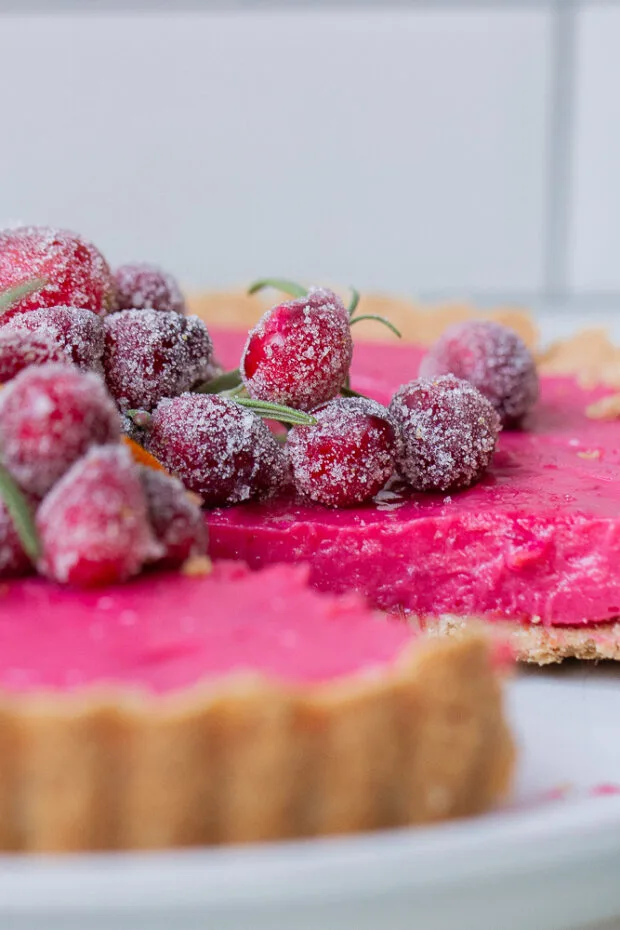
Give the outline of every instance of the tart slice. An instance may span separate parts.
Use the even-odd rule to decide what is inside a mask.
[[[371,613],[356,596],[321,595],[307,586],[306,570],[281,565],[256,573],[237,565],[221,563],[209,574],[160,573],[102,590],[76,591],[33,578],[4,584],[0,598],[0,847],[5,850],[70,850],[156,847],[260,840],[337,833],[440,820],[482,811],[501,798],[510,783],[514,748],[503,715],[500,688],[488,641],[475,635],[458,641],[432,642],[414,636],[406,624]]]
[[[256,568],[275,562],[307,562],[314,586],[334,592],[358,591],[381,609],[406,613],[412,621],[438,633],[453,633],[481,621],[503,636],[509,636],[519,659],[542,664],[573,656],[585,659],[620,659],[620,403],[620,355],[601,334],[592,333],[555,347],[539,358],[540,398],[515,429],[507,422],[486,473],[471,487],[432,493],[392,481],[369,501],[345,509],[329,508],[296,496],[211,510],[207,514],[212,558],[240,558]],[[387,314],[403,331],[403,342],[357,342],[351,369],[351,387],[387,406],[400,387],[416,378],[429,347],[448,324],[468,318],[468,310],[422,311],[401,301],[363,299],[363,314]],[[229,296],[227,301],[205,297],[194,305],[209,320],[225,309],[228,327],[212,330],[216,351],[224,364],[234,367],[243,349],[246,329],[262,310],[249,298]],[[536,336],[526,315],[501,315],[532,347]]]

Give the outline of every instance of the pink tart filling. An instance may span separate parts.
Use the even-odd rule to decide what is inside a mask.
[[[571,378],[542,378],[540,401],[520,431],[503,431],[489,473],[472,489],[446,495],[419,494],[397,486],[381,492],[372,503],[342,511],[284,500],[245,504],[208,513],[212,558],[242,559],[254,568],[276,562],[307,562],[312,584],[329,592],[358,591],[382,608],[403,608],[420,615],[477,614],[553,624],[579,625],[620,616],[620,422],[588,419],[586,408],[609,391],[583,389]],[[424,350],[408,345],[359,343],[355,348],[351,386],[385,404],[400,385],[416,377]],[[245,335],[232,331],[215,331],[216,354],[226,365],[235,366]]]
[[[261,673],[276,680],[292,684],[327,682],[352,674],[384,668],[396,660],[413,636],[406,624],[387,620],[368,610],[355,594],[341,598],[319,594],[307,586],[307,569],[278,565],[258,574],[239,564],[220,563],[209,576],[195,577],[161,573],[143,577],[130,584],[93,591],[66,589],[38,579],[10,582],[0,587],[0,690],[21,693],[48,689],[65,691],[90,686],[124,686],[159,693],[174,692],[235,673]]]

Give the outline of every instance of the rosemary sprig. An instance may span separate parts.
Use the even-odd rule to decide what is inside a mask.
[[[0,494],[3,498],[14,526],[24,550],[34,563],[40,557],[40,543],[30,506],[26,498],[6,468],[0,463]]]
[[[402,334],[393,323],[385,317],[378,315],[369,314],[365,315],[350,318],[350,324],[352,325],[363,320],[373,320],[379,322],[384,325],[394,333],[398,338],[402,338]]]
[[[255,282],[248,288],[248,294],[251,295],[267,288],[272,288],[297,298],[306,296],[308,292],[306,288],[296,283],[286,279],[266,278]]]
[[[231,390],[239,386],[243,382],[238,368],[224,373],[209,381],[203,383],[192,389],[196,393],[201,393],[208,394]]]
[[[7,289],[0,293],[0,315],[10,308],[14,303],[27,296],[39,290],[47,284],[46,279],[41,278],[37,278],[31,280]]]
[[[232,397],[231,400],[240,405],[251,410],[260,416],[283,423],[289,423],[293,425],[315,425],[316,419],[305,412],[281,405],[249,398],[237,397]]]

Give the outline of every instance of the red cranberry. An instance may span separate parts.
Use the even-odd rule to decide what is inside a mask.
[[[0,580],[25,574],[32,570],[32,566],[28,557],[23,549],[11,517],[2,498],[0,498]]]
[[[72,464],[92,446],[118,440],[120,433],[119,414],[100,377],[90,373],[81,372],[69,365],[51,364],[27,369],[14,378],[0,393],[0,457],[23,489],[37,497],[44,495]]]
[[[420,369],[420,376],[431,377],[450,373],[473,384],[494,406],[504,425],[516,425],[536,402],[538,395],[538,378],[534,359],[522,339],[509,328],[491,321],[469,321],[449,328],[432,348],[423,360]]]
[[[159,471],[146,467],[140,467],[140,477],[146,497],[150,522],[158,541],[164,550],[164,555],[156,562],[159,568],[176,568],[193,556],[206,554],[207,546],[207,534],[206,527],[200,507],[192,500],[183,486],[179,481]]]
[[[111,315],[105,320],[106,342],[104,357],[105,376],[109,389],[122,409],[139,408],[152,410],[163,397],[176,396],[188,390],[208,374],[213,352],[212,341],[204,324],[197,316],[183,317],[177,313],[151,310],[125,310]]]
[[[163,400],[153,413],[147,448],[168,470],[177,475],[188,489],[200,495],[206,505],[212,507],[239,502],[269,493],[274,483],[281,479],[284,469],[282,463],[283,452],[279,444],[263,421],[253,413],[230,400],[217,395],[185,394],[176,398]]]
[[[45,227],[32,226],[0,231],[0,291],[36,278],[44,278],[48,282],[42,289],[18,301],[2,316],[5,320],[17,312],[58,305],[68,305],[87,309],[99,314],[104,314],[111,308],[114,293],[112,276],[108,265],[101,253],[91,244],[72,232]]]
[[[254,478],[255,496],[263,500],[288,492],[294,492],[292,471],[288,455],[285,450],[284,442],[286,435],[286,430],[276,432],[269,429],[270,436],[273,441],[267,441],[267,451],[260,455],[257,469]],[[275,436],[280,436],[280,442]]]
[[[209,382],[219,377],[225,373],[225,368],[218,359],[214,356],[211,360],[204,376],[204,382]]]
[[[398,469],[404,479],[415,489],[442,491],[467,487],[477,481],[488,466],[494,450],[500,426],[499,417],[490,403],[473,385],[447,374],[434,379],[419,379],[403,386],[396,392],[390,404],[389,410],[400,429],[403,442],[402,450],[397,459]]]
[[[163,553],[153,536],[149,523],[145,496],[141,486],[138,469],[126,447],[116,444],[94,448],[75,463],[44,499],[38,511],[36,521],[42,548],[39,570],[48,577],[59,582],[82,586],[97,586],[123,581],[138,573],[146,562],[157,558]]]
[[[105,334],[102,319],[88,310],[73,307],[58,306],[47,308],[41,308],[24,313],[18,313],[11,317],[9,326],[47,336],[61,346],[67,356],[75,365],[84,370],[103,371],[102,361],[105,339]]]
[[[295,427],[289,433],[287,447],[296,489],[303,496],[322,504],[334,507],[347,507],[369,500],[383,487],[392,474],[399,439],[396,427],[385,407],[372,400],[360,398],[338,398],[312,412],[317,421],[316,425]]]
[[[70,364],[60,346],[44,334],[21,332],[7,326],[0,329],[0,385],[7,383],[24,369],[33,366],[38,366],[51,362],[56,362],[62,364]]]
[[[149,309],[174,312],[182,314],[186,312],[185,300],[176,279],[171,275],[156,266],[146,263],[134,263],[121,266],[114,272],[114,278],[116,293],[116,309]]]
[[[309,410],[335,397],[345,383],[352,357],[352,341],[348,314],[339,298],[329,290],[313,289],[308,296],[281,304],[268,311],[250,333],[242,356],[241,371],[248,394],[253,398],[291,406],[303,410]]]

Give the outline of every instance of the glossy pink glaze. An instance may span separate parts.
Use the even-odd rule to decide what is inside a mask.
[[[572,379],[542,379],[540,401],[520,432],[502,432],[492,467],[483,481],[472,489],[450,495],[415,494],[399,487],[381,493],[373,504],[342,511],[281,501],[243,505],[208,515],[213,558],[240,558],[255,567],[274,562],[309,562],[312,582],[321,589],[336,591],[358,590],[383,608],[401,607],[423,615],[485,613],[494,618],[532,619],[548,624],[579,624],[620,616],[620,423],[589,419],[584,409],[608,390],[583,391]],[[423,350],[407,345],[358,343],[353,354],[352,387],[386,404],[397,386],[416,377]],[[218,355],[227,366],[236,366],[244,334],[220,331],[213,334]]]
[[[71,590],[37,579],[7,583],[0,586],[0,690],[20,692],[43,689],[69,690],[85,686],[113,684],[165,694],[234,672],[261,672],[275,679],[292,683],[320,682],[389,665],[412,639],[412,632],[404,622],[388,621],[369,611],[355,594],[340,598],[318,594],[306,585],[306,569],[278,565],[256,574],[239,564],[220,563],[210,576],[189,578],[180,574],[154,574],[125,585],[94,591]]]

